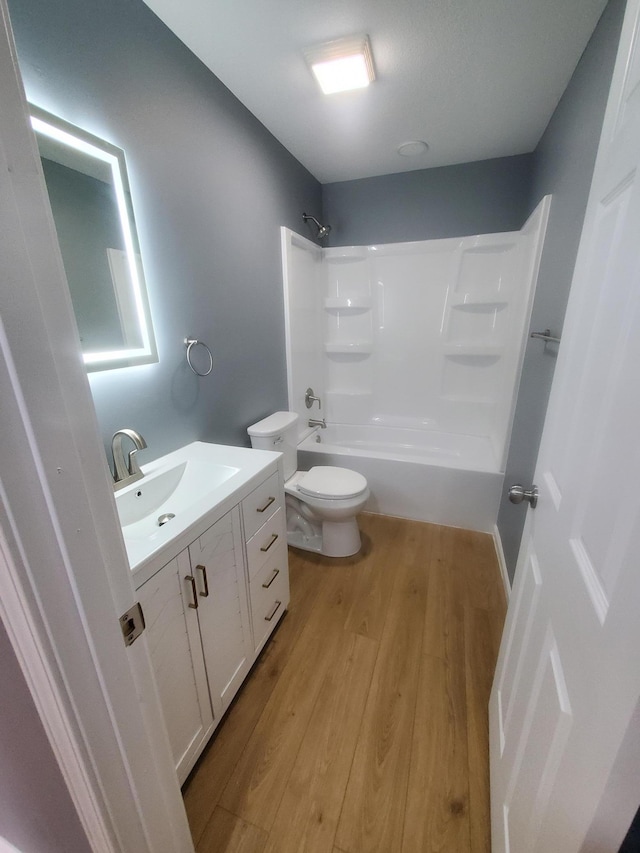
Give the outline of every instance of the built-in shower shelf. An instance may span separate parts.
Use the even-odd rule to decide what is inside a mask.
[[[492,408],[495,402],[493,396],[486,396],[456,393],[442,393],[440,398],[453,403],[485,407],[487,409]]]
[[[329,297],[324,300],[324,306],[326,310],[332,311],[336,310],[347,311],[362,311],[371,309],[371,298],[367,296],[355,296],[351,297]]]
[[[352,341],[348,342],[326,342],[324,345],[325,352],[331,354],[340,354],[367,355],[372,352],[373,346],[371,341]]]
[[[496,307],[502,308],[508,306],[509,302],[509,297],[508,288],[503,287],[499,290],[494,287],[486,288],[477,287],[479,288],[457,293],[452,299],[451,306],[458,308],[462,308],[474,306],[485,306],[489,309]]]
[[[443,346],[443,351],[445,355],[458,355],[486,357],[498,357],[502,355],[504,351],[504,347],[500,345],[468,342],[459,342],[457,343],[448,343]]]
[[[459,301],[455,300],[451,306],[457,310],[467,311],[473,313],[481,313],[499,311],[505,309],[508,305],[508,301],[489,298],[483,299],[479,298],[467,299]]]

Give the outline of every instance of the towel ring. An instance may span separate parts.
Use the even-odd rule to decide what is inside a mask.
[[[186,359],[189,367],[197,376],[207,376],[212,372],[213,364],[213,359],[212,354],[208,346],[201,340],[184,338],[184,342],[187,348],[186,351]],[[203,346],[207,352],[209,357],[209,368],[203,373],[199,372],[194,366],[191,361],[191,351],[193,347],[199,345]]]

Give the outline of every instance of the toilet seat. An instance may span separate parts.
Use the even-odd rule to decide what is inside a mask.
[[[367,482],[364,476],[352,470],[333,466],[317,466],[302,474],[296,485],[299,492],[312,498],[342,500],[354,498],[364,493],[367,488]]]

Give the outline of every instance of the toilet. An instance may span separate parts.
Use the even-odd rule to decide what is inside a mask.
[[[356,516],[364,507],[370,493],[365,477],[349,469],[331,466],[315,466],[309,472],[297,471],[298,414],[291,412],[277,412],[247,428],[253,448],[283,452],[288,543],[295,547],[333,557],[345,557],[357,553],[362,545]]]

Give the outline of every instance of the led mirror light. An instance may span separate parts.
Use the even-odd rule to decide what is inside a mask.
[[[106,348],[83,343],[83,359],[89,371],[153,363],[158,359],[143,271],[140,258],[123,151],[115,146],[31,105],[31,123],[37,137],[43,165],[48,161],[76,175],[73,179],[77,187],[79,181],[99,181],[109,188],[103,191],[105,198],[111,193],[119,225],[119,246],[102,245],[102,264],[109,272],[111,293],[104,298],[113,304],[113,312],[118,320],[117,335],[119,341]],[[95,310],[95,328],[102,329],[107,325],[96,305]],[[80,332],[80,308],[72,293],[72,299]],[[57,230],[61,227],[61,221],[56,219],[56,207],[52,201],[52,209]],[[70,257],[60,245],[68,276],[67,262]],[[76,195],[64,199],[67,206],[76,200]],[[68,225],[66,245],[70,245]],[[77,244],[82,242],[82,235],[77,235]],[[95,272],[97,266],[93,263],[90,271]],[[96,272],[92,278],[100,279]]]
[[[375,79],[372,57],[368,37],[358,36],[336,40],[305,51],[305,56],[323,92],[327,94],[363,88]]]

